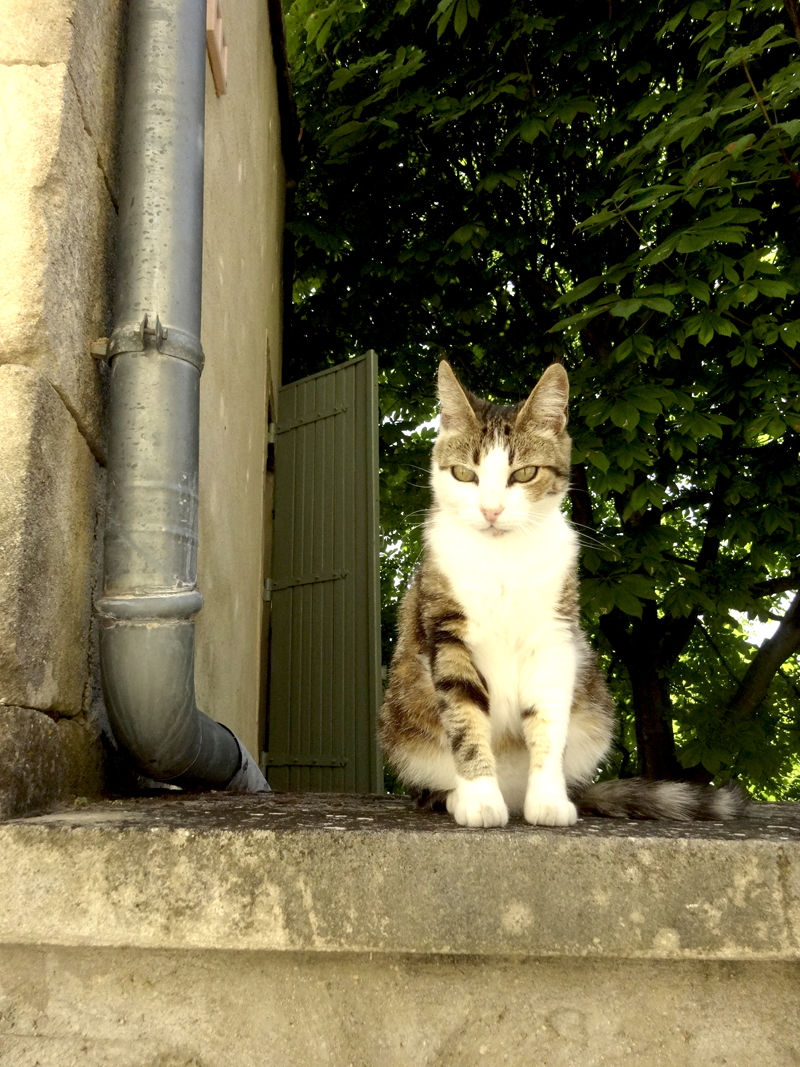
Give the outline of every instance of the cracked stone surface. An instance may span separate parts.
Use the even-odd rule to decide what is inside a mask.
[[[99,795],[103,788],[103,753],[96,726],[69,718],[55,719],[39,710],[22,707],[0,706],[0,819],[47,809],[80,793]]]

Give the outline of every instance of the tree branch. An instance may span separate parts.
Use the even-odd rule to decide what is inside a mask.
[[[698,621],[698,627],[701,633],[733,681],[738,685],[739,683],[739,678],[721,651],[712,638],[706,627],[702,623]]]
[[[728,711],[741,719],[752,717],[765,697],[774,676],[784,661],[800,649],[800,591],[795,596],[790,607],[773,636],[762,643],[748,669],[742,681],[728,704]]]
[[[772,130],[773,126],[768,114],[762,98],[755,85],[746,62],[742,59],[742,65],[746,74],[749,83],[755,95],[757,103],[760,108],[770,130]],[[800,173],[795,170],[785,150],[779,146],[779,151],[790,170],[791,174],[796,186],[800,187]]]
[[[791,21],[798,44],[800,45],[800,17],[798,14],[798,8],[796,0],[784,0],[784,5]]]
[[[774,595],[779,593],[796,590],[800,588],[800,573],[796,573],[785,576],[767,580],[754,584],[751,591],[758,597]]]

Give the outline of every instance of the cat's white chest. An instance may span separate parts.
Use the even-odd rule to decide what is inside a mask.
[[[467,642],[477,655],[484,649],[497,649],[499,655],[506,657],[521,653],[529,655],[546,640],[555,622],[557,605],[560,601],[567,570],[558,560],[535,559],[515,561],[509,566],[506,561],[488,560],[481,566],[476,566],[471,575],[462,581],[457,593],[468,619]]]
[[[494,734],[518,733],[520,711],[526,700],[527,681],[563,631],[564,623],[558,612],[566,581],[575,562],[576,550],[574,534],[566,522],[554,524],[551,535],[536,542],[510,539],[504,544],[473,536],[441,538],[435,551],[437,564],[446,575],[467,619],[465,638],[476,666],[488,684]]]
[[[514,645],[535,646],[537,636],[550,627],[561,599],[565,582],[576,561],[576,540],[572,528],[558,515],[546,535],[536,539],[510,538],[492,539],[473,532],[441,529],[432,539],[431,547],[438,567],[448,579],[454,593],[467,615],[470,633],[475,639],[490,634],[499,634]]]

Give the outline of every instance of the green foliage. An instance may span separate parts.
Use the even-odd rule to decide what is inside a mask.
[[[435,415],[435,364],[445,355],[473,391],[505,403],[520,400],[552,359],[564,359],[571,378],[575,475],[570,507],[584,537],[583,606],[624,718],[615,771],[669,770],[672,758],[705,777],[739,775],[761,796],[800,796],[800,685],[796,659],[786,659],[754,713],[740,713],[740,684],[755,655],[740,620],[781,617],[799,570],[800,304],[800,49],[779,0],[723,0],[605,5],[581,5],[580,16],[554,7],[533,11],[519,0],[491,8],[474,0],[298,0],[286,10],[295,92],[304,128],[305,161],[289,226],[295,261],[294,309],[286,341],[286,377],[300,376],[373,346],[381,357],[384,650],[390,654],[395,608],[420,552],[431,429],[417,429]],[[661,748],[652,756],[642,740],[656,732]]]

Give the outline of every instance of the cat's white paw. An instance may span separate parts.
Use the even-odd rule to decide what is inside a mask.
[[[524,809],[524,817],[527,822],[535,825],[564,826],[574,825],[578,817],[577,810],[574,804],[564,795],[535,792],[529,790],[525,800]]]
[[[470,781],[459,778],[455,789],[447,795],[447,808],[459,825],[474,827],[493,827],[506,825],[509,817],[506,804],[495,779],[487,777],[483,777]]]

